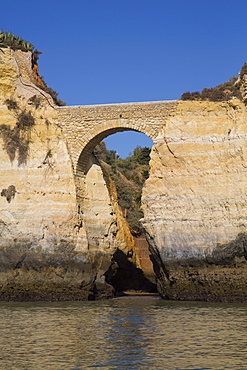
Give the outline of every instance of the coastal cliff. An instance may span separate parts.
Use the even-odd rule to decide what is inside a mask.
[[[3,47],[0,57],[0,175],[1,179],[0,200],[0,278],[1,285],[0,300],[65,300],[98,299],[113,297],[114,291],[119,285],[119,278],[115,277],[121,263],[127,264],[136,273],[140,276],[139,262],[134,250],[134,239],[118,205],[114,193],[114,184],[110,184],[111,192],[107,187],[107,180],[94,154],[89,158],[86,175],[79,179],[74,177],[73,168],[63,131],[57,122],[57,114],[52,97],[43,90],[37,64],[33,63],[31,51],[26,52]]]
[[[139,241],[134,238],[118,204],[115,186],[92,151],[99,142],[110,134],[130,129],[148,134],[155,141],[151,153],[150,174],[145,184],[142,196],[143,224],[148,242],[159,292],[162,297],[169,299],[227,301],[247,301],[247,255],[246,158],[247,117],[245,104],[236,98],[223,102],[197,101],[184,101],[122,104],[100,106],[56,107],[53,98],[42,88],[37,66],[33,61],[31,51],[13,50],[7,47],[0,49],[0,264],[1,300],[75,300],[108,298],[114,296],[114,290],[128,288],[140,289],[145,281],[143,273],[147,253],[141,262],[137,246],[146,243],[144,236]]]
[[[1,256],[0,267],[1,292],[0,299],[46,299],[50,300],[69,299],[94,299],[97,295],[112,296],[114,290],[106,283],[103,275],[110,265],[113,252],[116,248],[112,240],[115,234],[114,225],[116,221],[108,200],[104,198],[105,193],[101,194],[103,206],[99,206],[100,200],[91,199],[90,209],[98,209],[103,215],[99,221],[100,247],[95,243],[97,236],[97,228],[94,236],[90,238],[84,221],[79,217],[76,196],[76,190],[68,150],[60,127],[53,122],[55,113],[53,99],[36,85],[32,67],[32,53],[4,48],[0,56],[0,174],[1,178],[0,217],[0,252]],[[100,190],[104,189],[103,175],[97,172],[97,186]],[[86,189],[85,198],[90,201],[87,190]]]
[[[247,301],[247,271],[246,267],[247,249],[246,235],[247,221],[246,194],[247,187],[246,178],[247,172],[246,161],[247,157],[246,142],[247,127],[246,122],[247,118],[245,105],[236,98],[225,102],[193,101],[180,101],[175,114],[167,120],[162,134],[151,152],[150,175],[143,190],[142,204],[145,217],[143,221],[150,245],[158,282],[158,288],[162,296],[169,299],[200,300]]]

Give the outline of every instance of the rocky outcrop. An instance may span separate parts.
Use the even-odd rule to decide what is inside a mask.
[[[134,251],[134,240],[117,202],[114,184],[109,184],[109,193],[106,182],[111,181],[106,178],[94,154],[88,159],[86,173],[81,176],[75,175],[66,139],[58,121],[52,98],[42,90],[37,68],[33,61],[31,52],[14,51],[9,48],[3,48],[0,55],[0,212],[0,300],[76,300],[108,298],[114,296],[114,288],[121,290],[119,279],[119,270],[128,275],[127,280],[138,281],[135,286],[140,287],[145,278],[138,264],[138,260]]]
[[[90,299],[113,296],[113,288],[105,282],[104,274],[111,264],[112,255],[116,248],[114,240],[116,232],[116,222],[102,173],[92,162],[87,176],[83,180],[84,186],[84,209],[79,209],[75,182],[69,154],[61,129],[54,121],[56,113],[51,104],[52,99],[37,87],[33,76],[31,54],[4,48],[0,55],[0,198],[0,278],[1,284],[0,299],[45,299],[49,300],[80,299]],[[93,224],[93,234],[90,228]]]
[[[97,143],[109,134],[130,129],[148,134],[155,143],[151,153],[150,176],[145,185],[142,198],[144,216],[143,223],[148,240],[160,295],[169,299],[239,301],[247,301],[247,247],[246,236],[247,224],[246,189],[247,157],[246,140],[247,134],[246,121],[247,117],[245,105],[236,98],[226,102],[188,101],[140,103],[54,109],[54,103],[51,97],[37,86],[37,73],[32,62],[31,53],[5,48],[0,50],[0,287],[0,299],[37,300],[94,299],[112,297],[117,286],[140,289],[144,281],[142,268],[152,275],[147,259],[148,252],[141,255],[143,243],[133,240],[117,202],[114,185],[110,183],[95,157],[90,154]]]
[[[245,234],[247,225],[246,190],[246,161],[247,157],[246,144],[246,110],[244,105],[235,99],[228,102],[217,103],[209,102],[180,102],[176,113],[167,120],[163,131],[152,150],[150,177],[147,181],[143,193],[144,226],[148,236],[158,281],[159,291],[163,297],[171,299],[200,300],[247,301],[246,254],[247,247]]]

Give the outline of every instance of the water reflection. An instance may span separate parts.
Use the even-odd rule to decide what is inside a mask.
[[[143,298],[136,297],[97,302],[37,303],[0,303],[0,323],[1,327],[0,348],[0,368],[24,370],[31,369],[37,370],[42,369],[56,370],[61,369],[88,369],[92,368],[119,369],[247,369],[247,305],[183,302],[169,302],[154,298],[147,297]]]

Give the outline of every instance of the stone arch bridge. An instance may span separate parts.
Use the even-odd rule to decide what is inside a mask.
[[[109,135],[119,132],[132,130],[144,133],[151,138],[154,142],[164,127],[167,119],[175,109],[177,105],[177,101],[161,101],[157,102],[129,103],[84,106],[69,106],[56,108],[57,112],[57,124],[61,127],[66,138],[68,149],[72,163],[73,170],[76,177],[83,177],[85,174],[90,155],[97,144]]]
[[[65,107],[56,108],[56,124],[60,126],[66,141],[74,173],[78,206],[85,204],[84,188],[90,155],[96,145],[108,135],[118,132],[130,130],[142,132],[151,138],[155,144],[159,144],[152,153],[151,174],[142,194],[142,205],[144,212],[144,226],[148,235],[153,235],[155,245],[163,249],[163,244],[171,254],[197,255],[205,251],[211,251],[219,245],[225,245],[247,229],[247,187],[246,183],[247,169],[247,117],[246,106],[237,99],[222,102],[194,101],[168,101]]]

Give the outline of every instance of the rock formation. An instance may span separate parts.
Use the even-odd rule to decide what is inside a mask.
[[[186,101],[126,104],[106,107],[83,107],[55,109],[53,99],[36,84],[39,79],[37,65],[33,65],[31,53],[6,47],[0,50],[0,280],[1,284],[0,299],[37,300],[92,299],[112,297],[117,284],[127,278],[122,271],[133,271],[128,279],[135,277],[135,288],[139,288],[143,282],[140,267],[145,260],[139,260],[135,247],[135,243],[117,203],[114,187],[91,152],[94,146],[108,134],[129,129],[145,132],[146,125],[155,144],[151,151],[150,176],[145,185],[142,200],[144,216],[142,221],[147,235],[159,291],[162,297],[170,299],[184,299],[235,301],[247,301],[247,260],[246,156],[247,118],[245,105],[237,99],[217,103],[205,101]],[[78,131],[80,135],[77,143],[76,136]],[[76,161],[82,165],[75,168]],[[96,114],[98,121],[93,121]]]
[[[237,98],[231,101],[218,103],[206,102],[179,102],[176,112],[166,122],[163,134],[152,150],[150,176],[143,191],[144,226],[148,235],[160,291],[163,297],[171,299],[200,300],[247,301],[247,272],[246,267],[247,250],[246,237],[247,219],[246,196],[247,155],[246,144],[246,108]]]
[[[84,192],[88,202],[92,202],[89,207],[99,213],[98,229],[102,243],[107,245],[107,249],[98,246],[99,241],[96,236],[90,238],[87,230],[78,214],[75,185],[69,156],[61,129],[53,123],[54,113],[52,98],[35,86],[31,60],[31,52],[14,51],[9,48],[3,48],[0,55],[0,172],[1,176],[0,219],[0,274],[1,286],[0,299],[85,299],[97,297],[102,292],[103,296],[112,296],[112,289],[105,281],[103,275],[110,265],[113,251],[115,247],[112,239],[115,234],[115,218],[112,214],[112,207],[108,204],[101,207],[100,200],[90,199],[89,191]],[[88,175],[93,177],[92,172],[96,172],[97,187],[101,185],[102,174],[92,169]]]

